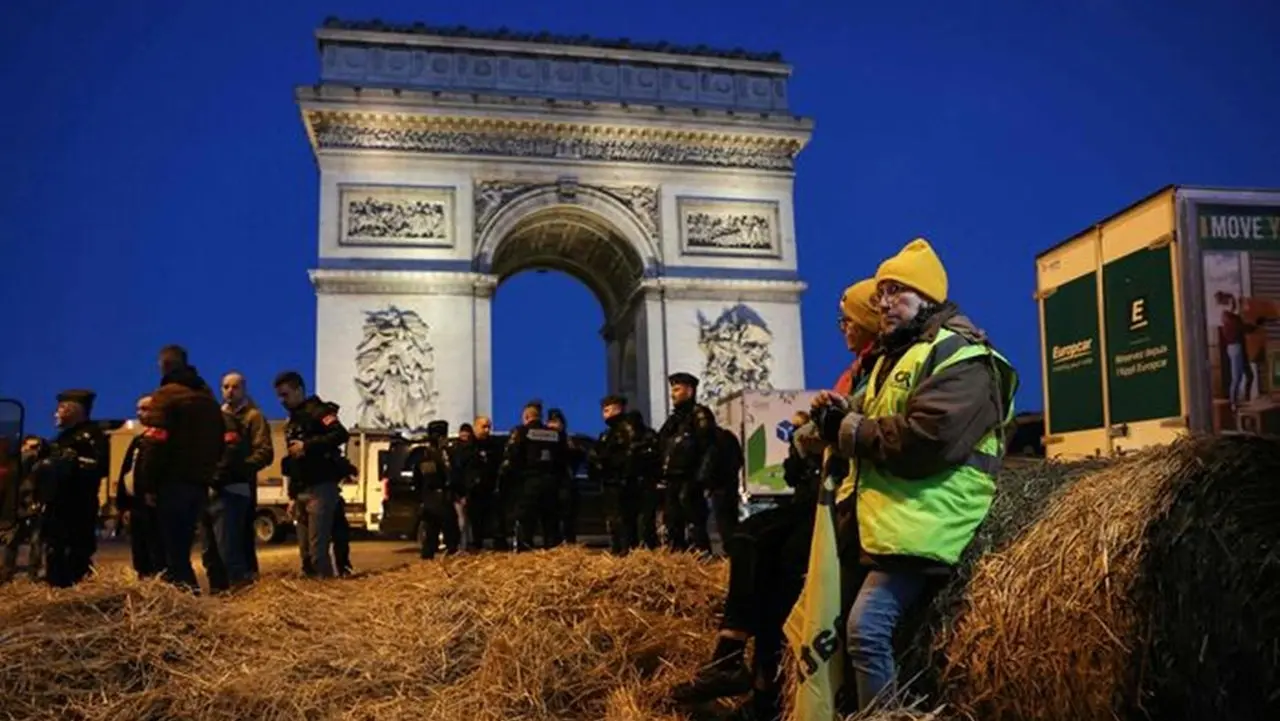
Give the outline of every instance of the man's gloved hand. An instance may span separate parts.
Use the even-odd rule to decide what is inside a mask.
[[[821,456],[826,446],[820,435],[818,428],[811,418],[811,421],[796,429],[793,435],[793,441],[801,456],[807,458]]]
[[[848,414],[847,406],[825,405],[816,410],[813,419],[821,438],[828,443],[833,444],[838,443],[840,425]]]

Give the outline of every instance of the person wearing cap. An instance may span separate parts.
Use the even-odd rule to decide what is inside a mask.
[[[50,445],[43,472],[39,496],[45,505],[41,528],[47,584],[57,587],[70,587],[84,579],[92,571],[92,558],[96,550],[96,531],[99,490],[109,471],[109,445],[105,433],[89,418],[96,395],[92,390],[66,390],[58,395],[55,422],[59,432]]]
[[[673,410],[659,431],[663,472],[662,481],[665,485],[664,521],[671,550],[687,550],[691,545],[700,552],[710,554],[711,545],[707,527],[710,514],[706,496],[713,479],[716,442],[716,422],[712,410],[696,401],[698,379],[688,372],[677,372],[668,377]]]
[[[442,534],[447,554],[456,554],[459,550],[461,535],[454,500],[462,494],[456,484],[457,475],[453,473],[449,457],[445,447],[448,435],[448,421],[436,420],[428,423],[426,442],[411,452],[410,459],[414,483],[420,494],[419,520],[420,524],[420,557],[425,560],[434,559]]]
[[[512,487],[515,500],[516,539],[518,551],[532,550],[536,527],[541,527],[544,549],[559,545],[558,491],[569,464],[569,450],[567,438],[563,431],[548,428],[541,420],[542,406],[541,401],[530,401],[522,411],[522,423],[512,431],[504,451],[503,461],[499,473],[499,482],[502,487]]]
[[[880,353],[869,373],[865,389],[852,400],[824,392],[814,402],[814,424],[823,439],[834,446],[856,468],[856,520],[861,578],[847,620],[847,648],[854,672],[859,709],[866,709],[879,694],[893,692],[897,675],[892,641],[899,620],[947,579],[990,509],[1003,452],[1003,426],[1011,420],[1018,376],[1008,361],[992,347],[987,337],[949,300],[947,275],[940,260],[926,239],[916,239],[878,267],[876,301],[880,314]]]
[[[876,305],[876,282],[874,278],[868,278],[849,286],[841,296],[839,326],[848,350],[854,354],[854,360],[837,381],[833,391],[839,395],[852,396],[865,385],[867,373],[874,363],[876,346],[879,334],[879,311]]]

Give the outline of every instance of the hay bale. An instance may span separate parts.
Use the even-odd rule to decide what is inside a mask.
[[[930,696],[938,696],[940,680],[938,673],[946,660],[940,653],[941,641],[952,636],[955,619],[967,608],[969,583],[980,561],[987,555],[1000,552],[1025,534],[1044,514],[1054,499],[1081,478],[1111,466],[1115,462],[1109,459],[1087,459],[1069,462],[1046,460],[1012,463],[1001,472],[997,485],[997,492],[987,518],[979,528],[972,544],[966,550],[951,581],[934,595],[929,607],[917,612],[902,625],[911,631],[898,641],[904,677],[910,679],[913,692]]]
[[[320,583],[281,576],[267,579],[233,598],[193,598],[157,582],[139,582],[123,569],[105,574],[75,589],[59,590],[18,583],[0,589],[0,717],[38,719],[379,719],[605,719],[621,721],[682,718],[664,704],[672,685],[691,677],[714,643],[715,617],[725,586],[726,567],[667,552],[640,552],[621,559],[573,547],[550,552],[455,557],[350,581]]]
[[[1280,719],[1280,456],[1280,444],[1273,439],[1226,437],[1191,439],[1124,458],[1061,487],[1034,523],[982,553],[965,586],[959,613],[949,623],[935,623],[935,650],[941,654],[941,694],[957,714],[986,721],[1043,719],[1047,721],[1105,718],[1200,719]]]

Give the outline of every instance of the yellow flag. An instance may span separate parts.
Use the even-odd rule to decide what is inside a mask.
[[[836,534],[834,504],[837,478],[824,477],[817,506],[807,574],[802,592],[785,623],[784,630],[794,662],[791,666],[796,677],[791,685],[794,695],[791,705],[790,721],[832,721],[836,716],[836,696],[843,683],[844,655],[843,629],[839,627],[841,604],[841,571]]]

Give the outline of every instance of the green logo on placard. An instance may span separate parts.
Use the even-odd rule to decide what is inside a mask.
[[[1117,424],[1181,416],[1180,379],[1176,354],[1177,332],[1171,251],[1167,246],[1135,252],[1104,266],[1104,294],[1106,298],[1109,364],[1111,424]]]
[[[1149,322],[1146,316],[1146,299],[1139,297],[1130,302],[1130,316],[1129,331],[1135,332],[1148,326]]]
[[[1095,343],[1093,338],[1088,338],[1063,345],[1056,345],[1051,348],[1050,370],[1055,373],[1067,371],[1086,366],[1094,362],[1094,349]]]
[[[1099,356],[1099,327],[1096,276],[1090,274],[1072,280],[1060,286],[1043,300],[1045,353],[1048,367],[1047,387],[1049,408],[1046,431],[1053,434],[1100,428],[1104,422],[1101,363]]]

